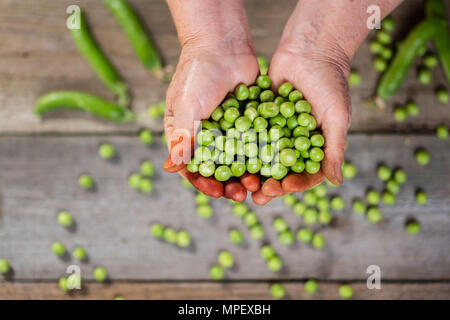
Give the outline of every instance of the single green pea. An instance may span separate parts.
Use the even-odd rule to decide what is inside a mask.
[[[310,121],[307,127],[308,130],[311,131],[315,130],[317,127],[317,123],[315,117],[311,115],[310,117]]]
[[[207,146],[214,142],[215,141],[215,137],[214,136],[210,130],[200,130],[196,137],[196,143],[199,145],[203,146]]]
[[[202,120],[201,122],[202,124],[201,129],[204,130],[210,130],[214,129],[213,123],[208,120]]]
[[[214,280],[222,280],[224,277],[225,276],[225,272],[222,267],[218,265],[215,265],[211,267],[209,273],[210,273],[210,277]]]
[[[259,116],[259,114],[256,108],[252,107],[248,107],[250,108],[246,108],[246,110],[244,112],[244,116],[249,119],[251,123],[250,122],[250,126],[254,120]]]
[[[327,189],[326,185],[322,184],[320,184],[312,189],[312,191],[316,196],[316,197],[320,198],[324,198],[327,194]]]
[[[234,259],[233,255],[229,252],[224,250],[225,251],[221,251],[218,256],[218,261],[221,266],[225,268],[231,268],[234,264]]]
[[[303,217],[305,224],[309,225],[313,225],[317,223],[318,219],[318,213],[316,209],[314,208],[307,208],[305,212],[303,216]]]
[[[275,97],[275,95],[273,91],[269,89],[262,91],[259,98],[262,103],[266,102],[270,102],[274,101]]]
[[[250,173],[254,174],[260,171],[262,166],[261,161],[257,158],[249,158],[246,163],[247,171]]]
[[[316,147],[314,147],[309,150],[310,158],[312,160],[316,162],[319,162],[323,160],[324,158],[324,153],[321,148]]]
[[[402,169],[397,169],[394,171],[393,178],[394,176],[394,181],[398,183],[399,184],[403,184],[407,180],[407,176],[404,170]]]
[[[304,285],[304,289],[307,293],[312,295],[312,294],[316,293],[318,289],[318,285],[317,281],[313,280],[307,280]]]
[[[283,196],[283,200],[285,204],[289,206],[293,206],[297,203],[297,199],[294,195],[290,194],[286,194],[288,195]]]
[[[270,123],[271,127],[272,126],[278,125],[279,127],[283,127],[285,126],[287,121],[285,117],[284,117],[280,114],[277,115],[277,116],[270,118],[269,124]]]
[[[382,214],[380,210],[379,209],[375,207],[372,207],[367,210],[367,218],[369,222],[376,224],[380,222],[382,218]]]
[[[310,174],[314,174],[318,172],[319,172],[320,168],[320,163],[312,160],[308,159],[305,164],[305,170]]]
[[[115,155],[116,152],[114,147],[112,144],[108,143],[105,143],[101,144],[98,150],[98,152],[101,158],[106,159],[112,159]]]
[[[348,81],[350,86],[356,86],[360,84],[361,82],[361,78],[360,74],[356,71],[355,70],[351,70]]]
[[[140,174],[138,173],[134,173],[130,175],[128,179],[128,183],[131,188],[136,190],[139,189],[139,188],[141,181],[142,178]],[[189,171],[189,164],[187,167]]]
[[[327,210],[323,211],[320,211],[318,218],[319,223],[323,224],[324,225],[329,225],[332,220],[332,213]]]
[[[287,138],[288,137],[284,137],[282,138],[276,142],[276,146],[278,150],[291,149],[295,146],[294,145],[291,139]],[[295,154],[295,150],[293,150],[294,152]]]
[[[296,138],[300,137],[304,137],[308,138],[309,136],[309,130],[307,128],[300,126],[296,126],[293,132],[293,136]]]
[[[387,63],[386,60],[380,57],[378,57],[374,59],[373,63],[374,67],[377,72],[383,72],[385,71],[387,67]]]
[[[257,140],[257,133],[253,130],[249,130],[247,131],[242,133],[241,138],[243,143],[245,144],[258,141]]]
[[[72,225],[73,221],[72,217],[70,213],[66,211],[62,211],[58,213],[57,220],[60,225],[65,227],[69,227]]]
[[[68,292],[69,289],[67,283],[67,278],[63,277],[61,277],[58,281],[58,285],[61,290],[65,292]]]
[[[247,212],[244,217],[244,221],[247,226],[250,227],[254,226],[254,225],[258,224],[258,219],[257,215],[253,212]]]
[[[415,221],[411,222],[410,222],[406,225],[406,229],[407,231],[410,235],[414,235],[420,232],[421,227],[419,223]]]
[[[281,127],[277,125],[275,125],[271,127],[268,134],[269,136],[270,141],[274,141],[273,142],[277,141],[281,138],[283,137],[284,133]]]
[[[418,50],[417,55],[418,57],[422,57],[426,54],[427,50],[427,48],[426,44],[422,45],[421,45]]]
[[[417,76],[420,83],[424,85],[427,85],[431,83],[432,79],[432,74],[430,70],[428,69],[423,68],[421,69],[420,69]]]
[[[416,162],[420,165],[424,166],[428,164],[430,160],[430,156],[428,152],[424,149],[419,149],[421,150],[417,150],[415,154]]]
[[[262,257],[266,260],[268,260],[276,256],[276,253],[274,249],[269,245],[263,245],[265,246],[261,247],[260,252],[261,257]]]
[[[296,90],[294,90],[290,92],[288,98],[291,102],[295,103],[300,100],[303,99],[303,95],[300,91]]]
[[[313,116],[307,113],[300,113],[297,119],[299,125],[300,125],[304,127],[308,127],[313,121]]]
[[[254,129],[256,132],[260,132],[266,129],[268,125],[268,121],[264,118],[262,117],[258,117],[254,119],[253,124]]]
[[[201,192],[197,192],[196,197],[195,195],[195,200],[197,205],[209,204],[210,200],[210,198],[205,194]]]
[[[392,175],[392,173],[390,169],[385,165],[380,165],[377,170],[377,174],[379,179],[382,181],[386,181],[390,179]]]
[[[273,272],[277,272],[281,270],[283,265],[283,263],[281,259],[277,256],[271,257],[273,258],[268,259],[267,264],[268,269],[272,271]]]
[[[184,248],[188,247],[191,243],[191,238],[188,232],[181,230],[180,232],[179,230],[176,236],[176,243],[179,247]]]
[[[256,100],[258,99],[261,92],[261,88],[257,86],[251,86],[247,89],[249,90],[248,99],[251,100]]]
[[[378,31],[376,37],[379,42],[383,44],[388,44],[392,42],[392,38],[390,34],[389,33],[382,30],[380,31]]]
[[[231,98],[227,98],[222,104],[223,109],[226,110],[231,107],[237,108],[238,110],[239,106],[240,106],[238,101],[234,98],[230,97]]]
[[[276,163],[272,166],[271,171],[271,176],[275,179],[280,180],[284,178],[287,174],[288,173],[288,169],[283,165],[279,163]]]
[[[265,233],[264,228],[260,225],[259,224],[252,226],[250,229],[250,234],[253,239],[259,240],[263,238]]]
[[[295,109],[298,114],[305,113],[309,114],[310,113],[312,108],[310,103],[308,101],[304,100],[300,100],[295,103]]]
[[[392,192],[390,193],[397,194],[399,192],[400,188],[400,186],[395,180],[391,179],[392,180],[387,181],[385,186],[387,191]]]
[[[315,134],[310,137],[311,144],[312,146],[317,147],[321,147],[323,146],[325,142],[324,137],[320,134]]]
[[[199,172],[202,176],[207,177],[209,177],[213,175],[215,171],[215,163],[209,160],[208,161],[201,163],[199,167]]]
[[[104,282],[106,280],[107,276],[107,272],[105,268],[103,267],[96,267],[93,272],[93,275],[96,280],[96,281],[100,282]]]
[[[242,232],[236,229],[233,229],[229,231],[229,238],[232,243],[239,244],[243,243],[244,239]]]
[[[321,211],[328,211],[330,207],[330,201],[328,199],[324,198],[321,198],[317,200],[317,204],[316,205],[320,212]]]
[[[401,106],[397,106],[394,110],[394,119],[398,122],[403,122],[406,120],[408,113],[406,108]]]
[[[391,59],[393,55],[393,51],[392,49],[387,47],[383,47],[380,54],[382,58],[386,59],[384,60],[389,60]]]
[[[247,99],[248,99],[249,95],[249,90],[245,84],[241,84],[237,86],[234,93],[238,101],[243,101]]]
[[[449,133],[449,132],[448,128],[444,125],[439,125],[436,129],[436,134],[439,139],[444,140],[448,139]]]
[[[383,48],[383,45],[379,42],[375,40],[374,40],[370,42],[369,47],[370,52],[374,54],[380,54]]]
[[[294,130],[298,125],[297,118],[298,117],[294,115],[288,118],[286,123],[287,127],[291,130]]]
[[[265,177],[271,177],[271,167],[270,163],[266,163],[262,165],[260,170],[260,174]]]
[[[281,104],[285,102],[285,99],[283,97],[279,96],[278,96],[272,101],[279,106],[281,106]]]
[[[208,219],[212,217],[213,213],[213,208],[208,204],[202,204],[197,207],[197,213],[200,217],[204,219]]]
[[[311,145],[311,140],[304,136],[300,136],[296,138],[294,144],[295,148],[300,151],[304,151],[309,149]]]
[[[304,215],[305,211],[307,210],[307,206],[302,202],[298,202],[294,205],[293,210],[295,214],[300,216]]]
[[[376,190],[372,189],[368,191],[366,195],[366,200],[368,204],[373,205],[378,205],[380,201],[380,195]]]
[[[211,159],[211,150],[208,148],[204,146],[199,146],[201,147],[197,147],[194,152],[194,159],[200,163]]]
[[[427,203],[428,199],[427,194],[422,190],[418,190],[415,195],[416,199],[416,202],[421,205],[425,205]]]
[[[161,239],[164,235],[165,228],[162,224],[158,223],[153,223],[150,228],[150,232],[152,236],[158,239]]]
[[[310,158],[309,157],[309,151],[307,150],[304,150],[300,151],[300,156],[304,159]],[[306,167],[306,164],[305,165]]]
[[[233,127],[233,122],[230,122],[228,121],[223,118],[222,119],[221,118],[219,122],[220,126],[220,129],[224,131],[225,131]]]
[[[217,161],[218,164],[221,164],[229,166],[233,163],[234,159],[234,154],[232,153],[228,153],[224,152],[220,154]]]
[[[117,296],[113,299],[116,300],[127,300],[123,297],[121,296]]]
[[[212,112],[211,117],[214,121],[219,121],[224,115],[224,109],[220,106],[219,106]]]
[[[303,201],[306,205],[311,206],[315,206],[317,202],[317,197],[312,190],[307,190],[309,191],[305,191],[303,195]]]
[[[349,285],[341,285],[339,288],[339,294],[341,298],[346,299],[350,299],[353,297],[354,291],[353,293],[353,288]]]
[[[426,54],[423,58],[423,64],[426,66],[424,67],[430,68],[428,69],[435,68],[438,64],[438,60],[435,55],[431,54]]]
[[[285,294],[285,290],[283,286],[280,284],[276,283],[271,285],[270,290],[272,297],[274,297],[276,299],[280,299],[284,298]]]
[[[152,162],[148,161],[143,161],[140,166],[140,170],[142,175],[146,177],[151,177],[154,175],[155,169],[154,165]]]
[[[354,200],[353,203],[352,208],[355,213],[360,215],[364,215],[365,214],[367,209],[365,204],[360,200]]]
[[[313,237],[313,233],[310,229],[306,228],[301,228],[297,233],[297,238],[300,242],[305,243],[311,242]]]
[[[445,88],[439,88],[436,93],[437,98],[439,102],[443,104],[447,104],[450,100],[449,93]]]
[[[250,129],[252,122],[247,116],[243,116],[236,119],[235,124],[236,129],[241,132],[244,132]]]
[[[384,191],[382,195],[382,200],[385,205],[391,205],[395,204],[396,200],[396,198],[394,194],[388,191]]]
[[[141,192],[145,194],[149,194],[152,193],[153,189],[153,183],[150,179],[146,178],[142,178],[140,182],[140,184],[139,188]]]
[[[338,196],[334,196],[331,200],[330,204],[332,209],[336,211],[342,211],[345,207],[345,202],[342,198]]]
[[[86,253],[85,249],[81,247],[78,247],[74,249],[72,253],[73,257],[81,261],[82,260],[86,259]]]
[[[407,114],[414,117],[419,115],[420,109],[419,111],[419,107],[415,102],[411,101],[409,102],[408,102],[406,106]]]
[[[279,114],[279,106],[272,102],[261,102],[263,103],[259,104],[258,109],[257,109],[260,115],[265,118],[270,118],[274,117]]]
[[[287,148],[280,151],[280,161],[282,165],[286,167],[290,167],[294,165],[297,161],[296,153],[295,153],[293,149],[289,149]]]
[[[168,227],[164,229],[163,238],[166,242],[172,244],[176,243],[177,236],[177,232],[172,228]]]
[[[393,32],[395,29],[395,23],[391,16],[384,18],[381,23],[381,28],[387,32]]]
[[[229,180],[231,177],[233,175],[231,170],[230,167],[229,167],[225,165],[220,165],[222,166],[217,167],[214,174],[215,179],[222,182]]]
[[[231,170],[232,176],[236,177],[240,177],[241,176],[245,173],[246,169],[246,165],[243,163],[237,162],[233,162],[233,163],[231,166]],[[217,170],[216,171],[217,173]]]
[[[271,145],[267,144],[263,146],[262,146],[260,150],[260,160],[265,163],[267,163],[271,162],[274,156],[274,151]]]
[[[82,174],[81,176],[80,174],[78,181],[80,186],[85,189],[92,189],[94,186],[94,181],[92,177],[88,174]]]
[[[326,243],[326,241],[324,237],[321,233],[317,233],[313,235],[311,242],[312,246],[316,249],[320,249],[324,247]]]
[[[288,225],[286,221],[281,217],[277,217],[273,222],[273,227],[277,233],[280,233],[288,229]]]
[[[225,120],[230,123],[234,123],[235,121],[240,115],[239,109],[234,107],[227,108],[224,114],[224,120]]]
[[[8,261],[9,260],[4,259],[0,259],[0,273],[5,275],[5,274],[9,273],[10,269],[10,265]]]
[[[290,93],[293,89],[293,88],[292,84],[288,82],[285,82],[279,87],[278,92],[280,95],[281,96],[285,98],[289,98],[288,97]]]
[[[293,233],[289,230],[284,230],[286,231],[281,232],[278,237],[281,244],[288,246],[292,245],[295,241],[295,237]]]
[[[296,173],[300,173],[304,171],[305,169],[305,164],[302,159],[297,159],[297,160],[294,165],[291,166],[291,170]]]
[[[215,138],[215,146],[218,150],[223,151],[224,151],[225,147],[225,145],[227,138],[226,136],[220,135]]]
[[[256,80],[256,84],[262,89],[266,89],[270,88],[271,84],[271,79],[266,75],[259,75]]]
[[[141,142],[145,145],[150,145],[153,143],[154,139],[153,135],[151,131],[147,129],[142,129],[144,130],[141,130],[139,135],[140,137]]]
[[[66,253],[66,250],[64,245],[60,242],[54,242],[52,245],[52,251],[55,255],[62,256]]]

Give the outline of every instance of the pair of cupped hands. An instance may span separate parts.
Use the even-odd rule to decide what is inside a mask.
[[[259,73],[259,67],[251,39],[218,45],[201,42],[191,41],[184,44],[176,71],[167,92],[165,120],[165,132],[170,152],[164,168],[167,172],[178,172],[200,191],[212,197],[224,197],[238,201],[244,201],[249,190],[254,202],[259,205],[264,205],[273,198],[296,192],[302,192],[323,182],[325,178],[335,185],[342,184],[342,167],[346,144],[346,136],[350,121],[351,112],[348,89],[349,57],[330,41],[310,41],[306,38],[300,38],[298,42],[282,40],[271,60],[268,74],[272,81],[272,89],[275,93],[283,82],[288,81],[297,89],[302,92],[304,96],[312,105],[312,113],[316,118],[325,139],[324,151],[325,155],[320,171],[313,175],[306,173],[291,173],[282,180],[267,179],[260,188],[251,183],[247,173],[243,177],[223,183],[217,181],[212,177],[204,177],[186,170],[186,164],[190,159],[193,146],[194,126],[195,121],[207,119],[228,93],[241,83],[248,86],[254,84]]]

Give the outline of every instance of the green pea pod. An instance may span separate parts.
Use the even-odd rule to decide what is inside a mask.
[[[429,39],[435,35],[443,25],[443,21],[440,19],[428,18],[415,27],[408,35],[402,44],[398,48],[398,50],[394,58],[387,71],[385,72],[377,89],[377,97],[383,99],[388,99],[398,90],[402,83],[419,52],[421,47],[425,45]]]
[[[156,48],[146,32],[143,25],[134,11],[127,2],[126,0],[103,0],[103,2],[109,9],[116,18],[127,36],[136,54],[144,66],[154,72],[161,73],[163,68],[162,61]]]
[[[120,105],[126,105],[128,102],[127,86],[122,80],[115,68],[96,42],[89,30],[84,14],[80,10],[79,14],[80,22],[80,29],[70,29],[74,41],[79,50],[89,63],[96,73],[97,75],[108,88],[111,91],[118,96]]]
[[[120,122],[130,121],[134,119],[133,113],[127,109],[123,107],[89,94],[75,91],[55,91],[47,94],[41,97],[37,102],[35,106],[35,114],[40,116],[50,111],[57,109],[75,109],[84,111],[102,118],[108,120]]]
[[[438,54],[445,74],[448,81],[450,84],[450,31],[449,27],[446,22],[446,12],[444,2],[441,0],[428,0],[426,3],[426,12],[428,17],[433,18],[437,18],[442,19],[445,23],[445,25],[442,25],[439,31],[435,34],[433,38],[436,48]]]

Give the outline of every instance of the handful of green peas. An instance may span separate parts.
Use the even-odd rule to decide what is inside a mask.
[[[246,173],[257,174],[267,178],[272,177],[278,180],[282,179],[290,172],[300,173],[304,171],[312,175],[319,171],[324,155],[322,148],[325,142],[324,138],[318,130],[316,118],[311,114],[311,104],[305,99],[300,91],[294,89],[292,85],[288,82],[283,83],[279,88],[277,93],[271,90],[271,79],[266,75],[261,75],[256,79],[256,84],[248,87],[243,84],[238,85],[233,93],[229,93],[223,102],[213,112],[208,120],[202,121],[202,126],[196,137],[196,144],[193,157],[187,166],[187,170],[193,173],[197,172],[206,177],[214,176],[216,180],[223,182],[235,177],[240,177]]]

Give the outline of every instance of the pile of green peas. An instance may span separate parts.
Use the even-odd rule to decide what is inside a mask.
[[[323,137],[317,130],[317,121],[311,113],[311,106],[309,102],[303,99],[303,94],[297,90],[288,82],[283,83],[278,90],[278,95],[271,90],[271,79],[266,75],[261,75],[256,79],[256,84],[248,87],[243,84],[238,85],[234,92],[229,94],[219,107],[215,109],[208,120],[202,121],[202,127],[196,137],[196,145],[192,160],[188,163],[187,168],[190,172],[199,172],[202,176],[209,177],[213,176],[218,181],[226,181],[233,177],[239,177],[247,173],[258,174],[264,177],[272,177],[279,180],[283,178],[290,172],[299,173],[305,171],[310,174],[314,174],[319,171],[324,155],[322,148],[325,142]]]
[[[232,200],[229,201],[233,206],[233,211],[234,215],[242,219],[247,226],[250,232],[251,237],[256,240],[259,240],[263,238],[265,234],[265,231],[263,227],[260,223],[258,216],[248,208],[248,206],[244,203],[235,202]]]
[[[375,39],[371,41],[369,45],[369,49],[374,56],[373,65],[376,71],[381,73],[386,70],[389,62],[393,56],[393,50],[391,46],[392,40],[392,35],[391,35],[395,28],[395,23],[391,17],[386,17],[381,23],[381,29],[376,32]]]
[[[157,239],[161,239],[170,244],[174,244],[181,248],[185,248],[190,246],[191,242],[191,236],[187,231],[183,230],[177,231],[171,227],[165,226],[160,223],[153,223],[150,228],[150,232],[153,237]]]

